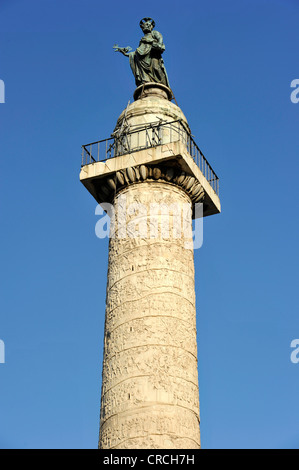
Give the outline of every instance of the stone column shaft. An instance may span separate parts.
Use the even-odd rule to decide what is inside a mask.
[[[196,326],[193,250],[190,245],[190,236],[192,224],[191,213],[191,199],[181,187],[164,181],[143,181],[126,187],[116,194],[114,201],[115,215],[115,232],[109,243],[109,263],[107,287],[100,432],[99,447],[104,449],[125,448],[161,449],[200,448]],[[126,210],[125,220],[127,229],[127,236],[120,238],[120,213],[125,204]],[[153,204],[162,204],[158,217],[153,219]],[[180,237],[172,228],[179,220],[183,232]],[[162,221],[169,223],[169,235],[164,231]],[[179,219],[177,214],[174,208],[180,208]],[[158,225],[158,236],[154,237],[155,232]],[[146,227],[146,233],[138,236]]]

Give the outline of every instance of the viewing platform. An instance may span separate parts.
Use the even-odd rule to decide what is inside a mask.
[[[80,179],[84,185],[93,195],[98,203],[105,202],[111,202],[118,188],[126,184],[131,184],[150,179],[156,180],[161,178],[167,181],[182,185],[190,195],[194,203],[203,201],[203,216],[211,215],[220,212],[219,187],[219,178],[192,137],[188,126],[182,119],[168,121],[161,120],[149,123],[126,127],[125,122],[114,132],[110,138],[90,143],[82,146],[82,157]],[[157,164],[160,170],[152,172]]]

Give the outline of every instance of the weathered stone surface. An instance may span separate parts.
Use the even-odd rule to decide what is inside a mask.
[[[149,96],[137,100],[129,104],[127,108],[123,111],[119,117],[115,130],[121,127],[124,120],[125,120],[126,124],[133,128],[142,125],[155,122],[159,120],[171,122],[177,120],[182,120],[187,128],[189,129],[186,117],[182,111],[177,105],[170,101],[162,98],[158,95],[154,95],[150,94]]]
[[[170,448],[200,448],[199,415],[199,404],[195,310],[194,273],[193,250],[185,246],[190,239],[190,231],[183,232],[178,239],[172,231],[176,213],[168,210],[165,204],[180,208],[189,207],[189,211],[182,212],[181,223],[192,227],[191,199],[182,188],[169,183],[165,180],[131,184],[116,194],[114,205],[116,212],[114,235],[109,244],[109,264],[107,290],[100,437],[99,448]],[[127,210],[125,222],[131,229],[130,233],[136,235],[135,229],[140,229],[140,224],[149,229],[156,224],[151,219],[150,204],[164,204],[158,214],[158,229],[155,237],[131,237],[119,238],[120,230],[118,224],[120,207],[128,207],[136,202],[143,204],[147,211],[137,215],[138,223],[136,228],[136,212]],[[168,237],[164,237],[161,225],[162,220],[170,222]],[[127,171],[129,178],[134,176]]]
[[[183,188],[187,194],[191,198],[193,203],[204,202],[203,217],[220,212],[220,201],[218,196],[210,184],[203,175],[191,156],[186,150],[186,146],[181,142],[178,141],[134,152],[109,159],[104,162],[96,162],[82,167],[80,177],[82,182],[99,203],[112,201],[116,193],[123,189],[126,185],[141,183],[152,180],[159,181],[166,181]],[[112,186],[111,181],[112,179],[115,185],[115,190]]]
[[[198,415],[188,409],[178,406],[153,404],[152,406],[146,407],[140,407],[133,412],[132,410],[113,416],[102,425],[101,436],[102,448],[136,449],[140,448],[147,449],[195,449],[200,447],[199,443],[200,439]]]
[[[99,447],[105,449],[192,449],[200,447],[199,408],[193,250],[191,227],[192,219],[219,213],[221,209],[218,193],[218,178],[192,139],[187,120],[179,107],[171,102],[172,92],[165,86],[147,83],[136,89],[133,103],[129,104],[119,117],[113,135],[114,139],[104,154],[106,159],[100,158],[100,149],[96,161],[91,144],[83,149],[80,180],[99,204],[114,203],[115,217],[109,243],[109,262],[107,286],[101,413]],[[154,217],[149,209],[154,204],[161,206]],[[128,209],[123,222],[120,215],[122,206]],[[185,209],[177,216],[176,207]],[[163,224],[169,222],[168,233]],[[197,202],[201,204],[202,211],[198,210]]]

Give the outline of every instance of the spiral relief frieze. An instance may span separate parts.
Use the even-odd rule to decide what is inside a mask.
[[[200,448],[196,323],[193,250],[185,246],[191,231],[183,232],[179,238],[171,230],[166,238],[157,230],[157,237],[143,237],[121,236],[117,222],[120,217],[120,208],[125,209],[126,225],[133,223],[136,213],[127,209],[134,204],[140,204],[147,210],[153,204],[161,204],[160,220],[169,220],[169,226],[173,227],[174,215],[167,207],[189,208],[182,218],[183,225],[192,227],[192,197],[193,180],[190,175],[177,173],[176,168],[161,166],[140,165],[117,172],[113,180],[115,187],[113,199],[116,224],[113,237],[109,240],[109,263],[107,288],[100,434],[99,448]],[[148,210],[138,213],[136,225],[152,226]],[[104,186],[113,190],[112,181],[107,181]],[[197,188],[196,198],[201,190]]]

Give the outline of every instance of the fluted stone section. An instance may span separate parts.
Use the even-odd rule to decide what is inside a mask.
[[[129,185],[117,193],[114,202],[116,213],[115,232],[109,243],[109,263],[107,289],[101,411],[99,447],[105,449],[194,449],[200,446],[196,327],[193,250],[190,246],[191,214],[191,199],[181,186],[165,181],[144,181]],[[127,211],[126,220],[129,236],[120,238],[120,207],[128,209],[135,202],[145,205],[146,211]],[[150,231],[156,221],[152,216],[151,207],[152,203],[167,204],[161,210],[158,226],[158,236],[151,238]],[[173,231],[173,225],[178,222],[174,211],[165,209],[173,204],[181,208],[181,227],[185,228],[179,237]],[[169,236],[165,236],[160,221],[169,221]],[[146,227],[146,236],[135,236]]]

